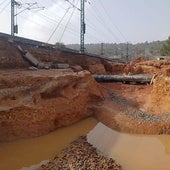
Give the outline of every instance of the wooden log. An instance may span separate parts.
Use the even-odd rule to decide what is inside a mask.
[[[129,82],[134,82],[143,84],[148,83],[150,83],[153,76],[154,75],[149,74],[145,74],[129,75],[99,75],[96,74],[92,76],[94,77],[96,81],[101,82],[126,82],[124,83]]]

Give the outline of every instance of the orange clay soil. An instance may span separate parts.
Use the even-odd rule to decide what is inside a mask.
[[[170,61],[168,60],[147,60],[144,58],[138,58],[138,59],[131,61],[130,64],[127,65],[124,69],[124,73],[127,74],[139,74],[144,73],[157,74],[165,70],[166,69],[170,68]]]
[[[149,102],[147,103],[148,111],[149,112],[154,114],[158,114],[162,115],[169,114],[170,112],[170,77],[167,75],[161,74],[161,75],[157,77],[154,81],[153,86],[151,93]],[[169,75],[169,72],[168,73]]]
[[[99,58],[95,58],[85,55],[76,54],[67,52],[59,51],[61,50],[42,48],[43,47],[38,47],[27,45],[13,43],[7,42],[9,41],[0,40],[0,68],[6,69],[27,68],[30,66],[27,61],[24,60],[21,55],[17,48],[17,45],[20,45],[24,50],[28,51],[35,57],[40,61],[47,63],[66,63],[70,65],[71,66],[80,66],[84,69],[88,70],[92,73],[94,74],[95,73],[106,74],[105,67]]]
[[[78,67],[79,66],[90,71],[83,71],[75,73],[71,69],[63,70],[26,70],[29,66],[27,62],[23,59],[14,45],[8,42],[4,42],[0,41],[0,127],[0,141],[8,141],[20,138],[39,136],[50,132],[60,127],[69,125],[82,119],[89,116],[94,116],[100,121],[112,128],[121,131],[135,133],[155,134],[170,133],[170,116],[169,112],[170,108],[169,104],[170,98],[169,76],[170,71],[168,69],[170,61],[146,61],[142,58],[131,62],[128,66],[118,63],[117,64],[98,59],[80,55],[76,55],[55,50],[37,48],[29,46],[24,46],[23,48],[30,51],[36,58],[44,62],[55,62],[68,63],[72,66]],[[119,83],[98,84],[92,77],[90,73],[98,73],[102,74],[106,72],[110,74],[137,73],[156,73],[157,76],[152,85],[127,85]],[[15,68],[10,71],[9,68]],[[128,69],[130,66],[130,72]]]
[[[114,129],[124,132],[132,133],[151,134],[164,134],[162,133],[170,134],[170,85],[169,70],[166,70],[166,74],[161,74],[157,76],[153,82],[153,85],[130,85],[119,83],[101,83],[101,85],[105,90],[109,92],[109,98],[104,102],[103,107],[98,108],[98,114],[96,114],[96,118],[108,126]]]
[[[155,134],[170,133],[170,124],[169,103],[169,81],[168,76],[157,76],[152,85],[130,85],[119,83],[103,83],[99,84],[92,78],[90,72],[84,71],[75,73],[70,69],[65,70],[38,70],[34,71],[22,70],[0,70],[0,141],[8,141],[20,138],[39,136],[50,132],[60,127],[69,125],[82,119],[89,116],[95,116],[100,121],[112,128],[124,132],[132,133]],[[159,101],[155,100],[155,96],[159,96]],[[164,108],[164,105],[166,109],[161,112],[158,111]],[[157,84],[162,85],[159,89]],[[164,97],[166,97],[166,102],[164,102]]]
[[[0,72],[0,141],[13,140],[18,138],[39,136],[40,135],[46,134],[60,127],[69,125],[93,114],[93,108],[97,105],[104,100],[104,94],[99,87],[99,85],[91,76],[89,72],[85,71],[74,73],[70,70],[40,70],[36,71],[16,70],[1,71]]]

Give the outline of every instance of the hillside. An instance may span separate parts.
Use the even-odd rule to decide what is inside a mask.
[[[134,44],[129,43],[128,46],[129,54],[129,58],[135,58],[142,55],[146,55],[145,56],[150,58],[154,56],[158,56],[160,55],[160,51],[164,42],[165,41],[156,41],[150,42],[150,43],[146,41],[147,42]],[[107,43],[103,44],[103,54],[108,57],[115,58],[113,57],[118,56],[119,58],[123,57],[122,58],[126,57],[127,53],[127,43],[122,43],[118,44],[114,43],[110,44],[111,43]],[[101,44],[86,44],[85,47],[87,52],[93,53],[96,54],[101,54]],[[79,49],[79,45],[77,44],[70,44],[66,46],[69,48],[75,49]]]

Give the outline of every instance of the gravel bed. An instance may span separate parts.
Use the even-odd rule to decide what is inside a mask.
[[[170,122],[170,113],[166,113],[162,115],[164,116],[159,116],[150,114],[134,108],[135,107],[130,106],[130,104],[127,100],[123,99],[120,98],[116,93],[112,91],[107,89],[108,93],[109,94],[111,99],[118,104],[119,108],[122,112],[124,114],[128,116],[129,118],[134,119],[138,119],[140,121],[145,121],[147,123],[151,123],[155,122],[158,123],[162,123],[160,122],[166,123]]]
[[[86,137],[83,136],[69,145],[67,148],[63,150],[59,156],[57,156],[45,165],[43,165],[37,170],[122,170],[121,166],[116,163],[112,158],[108,158],[97,151],[92,145],[88,143]]]

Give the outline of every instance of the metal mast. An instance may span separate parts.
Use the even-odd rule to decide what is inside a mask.
[[[127,41],[126,52],[126,61],[128,64],[129,56],[129,45]]]
[[[101,43],[101,55],[104,55],[104,43]]]
[[[15,0],[11,0],[11,36],[14,36],[14,10]]]
[[[20,4],[22,3],[15,1],[17,0],[11,0],[11,35],[13,38],[15,34],[18,34],[18,27],[17,22],[15,23],[15,17],[16,19],[18,15],[26,10],[38,9],[42,10],[40,9],[44,9],[44,7],[39,7],[37,3],[38,2],[30,3],[25,3],[26,5],[26,7],[23,7],[25,9],[22,9],[17,13],[17,10],[15,10],[19,7],[22,8],[22,5],[24,4]],[[17,21],[17,18],[16,20]]]
[[[80,34],[80,52],[83,53],[84,53],[84,48],[85,50],[84,44],[84,40],[85,28],[86,30],[85,25],[85,11],[84,7],[85,3],[85,0],[81,0],[80,9],[81,15],[80,20],[81,18],[80,25],[80,29],[81,27]]]

